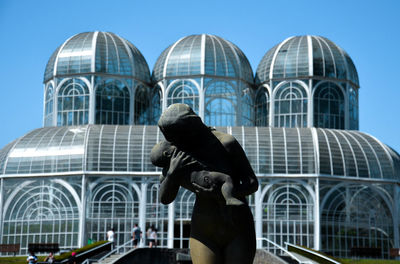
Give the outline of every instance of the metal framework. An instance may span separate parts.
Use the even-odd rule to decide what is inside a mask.
[[[109,227],[116,229],[118,246],[125,244],[131,237],[134,224],[138,223],[143,232],[151,225],[157,227],[159,244],[163,247],[188,247],[189,227],[195,194],[180,188],[176,201],[167,206],[159,204],[159,176],[162,172],[150,163],[149,155],[153,146],[164,138],[155,124],[163,109],[174,103],[185,103],[191,106],[207,124],[234,136],[242,146],[260,182],[259,190],[247,199],[254,216],[258,246],[278,254],[285,242],[303,245],[341,257],[350,257],[353,248],[375,248],[382,258],[389,258],[389,248],[399,248],[400,155],[368,134],[358,132],[358,77],[353,62],[346,52],[328,39],[317,36],[302,36],[288,38],[268,51],[259,64],[254,85],[252,69],[244,53],[232,43],[214,35],[201,34],[184,37],[165,49],[156,62],[151,80],[147,63],[141,54],[131,43],[111,32],[85,32],[71,37],[55,50],[48,63],[44,75],[44,128],[34,130],[4,147],[0,152],[0,243],[20,243],[20,254],[26,254],[29,242],[59,243],[62,250],[85,245],[87,239],[103,240]]]
[[[85,244],[88,238],[96,240],[104,239],[108,228],[114,227],[118,236],[118,245],[130,239],[134,222],[143,230],[152,225],[158,228],[161,247],[188,247],[189,226],[195,195],[187,190],[181,189],[175,202],[167,207],[159,203],[159,170],[150,163],[149,154],[152,147],[164,137],[156,126],[85,125],[87,126],[47,127],[34,130],[2,149],[0,153],[1,184],[0,227],[2,243],[21,243],[21,254],[26,253],[28,242],[57,242],[64,249],[77,247]],[[389,258],[388,252],[390,248],[399,246],[399,206],[400,156],[388,147],[369,135],[356,131],[309,128],[223,127],[217,129],[235,136],[244,149],[260,182],[260,189],[248,199],[255,218],[257,237],[264,237],[280,245],[286,242],[295,243],[329,252],[336,256],[349,257],[352,248],[362,247],[379,248],[383,258]],[[257,246],[267,248],[275,253],[280,249],[260,240]]]
[[[269,122],[257,122],[258,126],[268,124],[275,127],[318,127],[340,129],[358,129],[358,95],[359,83],[356,69],[349,55],[334,43],[324,37],[307,35],[303,36],[290,37],[272,48],[265,54],[258,66],[256,73],[255,82],[259,101],[260,91],[266,90],[270,97],[268,108],[258,112],[264,116],[256,116],[256,120],[261,120],[265,115],[269,116]],[[299,108],[287,107],[283,118],[282,113],[282,99],[279,90],[283,85],[287,87],[288,83],[295,84],[300,90],[297,95],[293,95],[293,105],[298,97],[308,103],[301,108],[303,115],[299,116]]]
[[[45,92],[43,125],[48,126],[54,126],[92,124],[117,124],[121,125],[136,124],[154,124],[153,112],[150,106],[151,100],[149,95],[143,101],[143,94],[137,90],[151,95],[150,74],[148,66],[144,58],[137,48],[128,41],[110,32],[95,32],[81,33],[73,36],[62,44],[52,55],[46,67],[44,78],[44,88]],[[135,98],[136,94],[139,98]]]
[[[160,89],[162,96],[161,104],[163,109],[174,103],[185,103],[191,106],[196,113],[203,119],[206,124],[213,126],[234,126],[241,125],[250,126],[254,125],[254,104],[253,75],[251,67],[246,57],[240,49],[230,42],[214,35],[202,34],[184,37],[163,51],[154,66],[153,77],[156,87]]]

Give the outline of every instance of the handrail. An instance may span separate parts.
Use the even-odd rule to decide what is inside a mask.
[[[92,259],[87,259],[80,264],[90,264],[90,261],[92,261]]]
[[[98,260],[96,261],[100,263],[104,260],[104,259],[117,252],[122,248],[126,248],[126,247],[129,243],[132,249],[133,244],[133,240],[130,240],[124,243],[124,244],[117,247],[109,252]],[[126,252],[125,249],[124,252]]]
[[[311,262],[304,262],[300,260],[290,252],[286,249],[274,242],[264,237],[259,237],[261,238],[257,238],[255,239],[259,240],[268,241],[266,242],[270,243],[274,246],[278,248],[287,254],[293,259],[297,261],[299,263],[313,263]]]
[[[286,246],[290,246],[296,248],[300,250],[321,258],[332,263],[333,264],[339,264],[341,263],[333,259],[323,255],[317,252],[315,252],[311,250],[295,245],[291,244],[292,243],[285,242]]]

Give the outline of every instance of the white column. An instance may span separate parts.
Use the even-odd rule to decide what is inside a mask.
[[[164,98],[163,96],[162,107],[162,112],[164,112],[167,108],[167,103],[168,99],[167,88],[168,90],[167,81],[165,80],[163,80],[162,83],[163,94]]]
[[[146,217],[147,197],[147,189],[148,183],[144,181],[143,181],[141,185],[141,194],[139,208],[139,226],[142,232],[142,238],[144,238],[144,235],[146,231]],[[144,246],[144,239],[141,239],[140,246]]]
[[[315,181],[315,194],[314,213],[314,249],[316,250],[320,250],[320,229],[321,231],[320,224],[320,204],[319,185],[319,178],[316,178]]]
[[[259,187],[255,194],[255,224],[256,238],[261,238],[262,236],[262,211],[261,192],[261,186],[259,186]],[[257,240],[257,248],[262,248],[262,242],[261,240]]]
[[[173,248],[174,244],[174,229],[175,211],[175,201],[168,205],[168,235],[167,240],[168,238],[167,247],[169,248]]]
[[[91,78],[91,86],[93,87],[89,87],[89,121],[88,119],[89,124],[95,124],[95,101],[96,93],[95,88],[94,75],[92,75]]]
[[[81,188],[81,210],[79,226],[79,234],[78,245],[79,247],[83,247],[85,245],[86,231],[86,187],[86,180],[87,182],[86,176],[84,173],[82,177]]]
[[[314,104],[313,95],[313,87],[312,83],[313,81],[311,78],[308,83],[309,96],[308,101],[307,119],[307,127],[314,127],[314,117],[313,102]]]
[[[137,81],[133,81],[133,85],[129,88],[130,96],[129,113],[130,111],[129,118],[129,124],[134,125],[135,125],[135,119],[134,121],[135,111],[135,95],[137,87],[136,82]]]
[[[200,81],[199,99],[199,115],[201,118],[204,123],[205,118],[204,114],[205,102],[205,97],[204,82],[204,78],[202,77]]]
[[[393,209],[393,213],[394,239],[394,248],[398,248],[400,247],[399,234],[399,210],[398,212],[399,206],[399,198],[400,200],[399,191],[399,187],[396,185],[394,185],[394,198]]]
[[[269,125],[270,127],[274,127],[275,126],[274,119],[274,114],[275,102],[273,94],[274,94],[274,88],[273,83],[274,82],[270,81],[270,96],[269,113]]]
[[[58,86],[58,82],[55,80],[54,79],[54,84],[53,101],[53,118],[52,122],[53,126],[58,126],[57,122],[58,110],[58,88],[60,88],[56,86]]]

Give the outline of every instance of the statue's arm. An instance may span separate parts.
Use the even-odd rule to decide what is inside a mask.
[[[165,170],[163,170],[163,174],[161,178],[160,179],[160,199],[161,203],[166,204],[168,204],[172,202],[176,197],[180,186],[178,177],[173,175],[168,175],[168,172]]]
[[[186,184],[182,185],[184,178],[188,178],[186,174],[187,174],[187,170],[185,170],[186,166],[191,164],[190,156],[186,155],[181,151],[173,151],[169,167],[163,169],[162,175],[160,178],[160,201],[164,204],[168,204],[172,202],[176,197],[178,192],[181,185],[186,188]]]
[[[259,185],[258,180],[246,156],[244,151],[236,139],[233,138],[229,143],[227,147],[229,153],[231,157],[232,163],[234,167],[234,171],[239,177],[241,184],[235,187],[235,193],[237,197],[244,197],[249,195],[257,191]]]

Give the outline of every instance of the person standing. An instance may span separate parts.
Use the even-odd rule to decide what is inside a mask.
[[[157,243],[157,230],[156,228],[152,228],[152,230],[149,236],[149,247],[151,248],[156,247]]]
[[[48,263],[54,263],[55,261],[54,253],[53,252],[49,252],[51,253],[46,257],[44,261]]]
[[[33,264],[37,263],[38,258],[36,257],[33,251],[32,250],[29,254],[29,255],[26,261],[28,264]]]
[[[72,252],[70,258],[68,260],[68,264],[77,264],[76,257],[76,252]]]
[[[152,231],[154,228],[154,226],[152,225],[147,229],[146,234],[146,245],[149,245],[150,235]]]
[[[137,247],[139,242],[140,242],[142,233],[140,228],[136,222],[134,225],[134,227],[132,231],[133,243],[135,249]]]
[[[112,247],[114,250],[115,244],[115,233],[114,228],[111,228],[107,233],[107,240],[110,242],[112,242]]]

